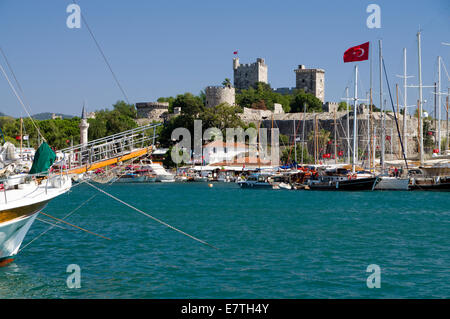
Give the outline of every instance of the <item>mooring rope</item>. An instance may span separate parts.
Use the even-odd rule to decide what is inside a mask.
[[[19,252],[20,252],[27,247],[32,243],[38,239],[57,226],[60,222],[57,222],[56,224],[50,227],[40,234],[34,238],[20,249]],[[74,213],[90,201],[95,198],[98,194],[94,194],[89,198],[78,206],[73,210],[63,217],[62,220],[64,220],[68,218]],[[72,186],[72,188],[73,188],[87,182],[87,180],[79,182],[76,186]],[[108,185],[112,185],[116,180],[114,180]],[[136,159],[133,159],[131,161],[132,164]],[[116,166],[113,170],[119,167],[120,166]]]
[[[41,214],[48,217],[56,220],[65,224],[91,234],[96,236],[107,240],[111,240],[111,239],[95,233],[80,227],[67,222],[63,220],[50,215],[45,213],[41,211],[40,214]]]
[[[111,198],[136,211],[142,214],[147,217],[152,219],[161,224],[186,236],[194,240],[218,250],[218,248],[212,245],[185,232],[175,227],[170,225],[159,219],[146,213],[139,209],[131,205],[116,197],[88,182],[85,183],[90,186]]]
[[[51,225],[52,225],[59,228],[64,230],[68,230],[67,228],[60,226],[56,224],[52,223],[48,221],[37,217],[36,220],[37,220],[44,223]]]

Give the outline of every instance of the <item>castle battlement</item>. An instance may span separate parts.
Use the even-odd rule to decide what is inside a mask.
[[[234,85],[236,89],[247,89],[257,82],[261,82],[268,83],[268,77],[267,75],[268,71],[268,67],[265,63],[264,58],[257,58],[256,62],[248,64],[239,64],[239,58],[233,58],[234,81]]]

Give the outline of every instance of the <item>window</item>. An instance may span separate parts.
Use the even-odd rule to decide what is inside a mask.
[[[213,153],[216,153],[216,147],[213,148]]]
[[[227,153],[227,147],[224,148],[224,153]]]

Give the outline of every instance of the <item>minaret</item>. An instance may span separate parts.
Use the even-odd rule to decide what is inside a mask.
[[[79,125],[80,131],[80,144],[85,145],[88,143],[88,132],[89,124],[87,121],[87,117],[84,105],[83,106],[81,118],[81,121]]]

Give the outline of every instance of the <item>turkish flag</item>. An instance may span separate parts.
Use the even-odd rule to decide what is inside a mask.
[[[346,50],[343,57],[344,61],[344,63],[368,60],[369,56],[369,42],[365,42],[367,43],[361,44],[362,45],[352,47]]]
[[[238,51],[234,51],[233,54],[236,55],[238,54]]]

